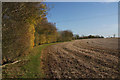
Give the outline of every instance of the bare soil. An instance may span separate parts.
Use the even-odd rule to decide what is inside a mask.
[[[60,43],[53,45],[49,46],[43,51],[42,55],[41,59],[42,58],[43,69],[46,76],[46,78],[117,78],[119,74],[118,63],[118,39],[82,39],[80,40],[76,40],[69,42]]]

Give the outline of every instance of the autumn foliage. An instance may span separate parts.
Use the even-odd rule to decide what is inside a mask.
[[[49,43],[61,41],[67,41],[72,40],[73,35],[71,31],[64,31],[58,32],[55,24],[53,23],[48,22],[46,15],[47,15],[47,7],[44,3],[38,2],[33,2],[35,3],[29,2],[3,2],[2,5],[2,43],[3,59],[2,64],[10,62],[16,60],[18,56],[26,55],[30,52],[33,47],[39,45],[47,43]]]
[[[2,25],[2,39],[3,43],[2,41],[3,58],[3,63],[15,60],[16,58],[17,57],[27,53],[32,49],[34,45],[34,44],[35,35],[34,37],[35,32],[35,26],[37,23],[37,22],[41,21],[41,17],[42,18],[44,13],[46,12],[44,11],[46,7],[44,6],[42,5],[44,4],[38,3],[20,3],[12,2],[14,3],[10,2],[12,3],[3,3],[2,8],[2,22],[3,20]]]

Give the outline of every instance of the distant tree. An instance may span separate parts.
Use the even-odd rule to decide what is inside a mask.
[[[93,36],[91,35],[89,35],[88,38],[93,38]]]
[[[102,35],[100,38],[104,38]]]
[[[76,39],[79,39],[80,38],[78,34],[74,35],[75,40]]]
[[[69,41],[73,39],[73,35],[72,31],[66,30],[64,31],[60,31],[59,34],[59,39],[57,40],[64,41]]]
[[[116,35],[114,33],[113,35],[114,39]]]

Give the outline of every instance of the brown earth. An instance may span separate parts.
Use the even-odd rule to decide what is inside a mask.
[[[42,59],[43,69],[45,73],[47,79],[48,78],[117,78],[119,74],[118,63],[118,39],[84,39],[80,40],[76,40],[69,42],[59,43],[48,47],[43,51],[42,55]]]

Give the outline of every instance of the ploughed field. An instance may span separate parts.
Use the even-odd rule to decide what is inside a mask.
[[[53,45],[49,46],[43,51],[42,55],[42,59],[43,69],[46,76],[46,78],[117,78],[119,74],[118,63],[118,39],[80,39],[82,40],[77,40],[69,42],[60,43]]]

